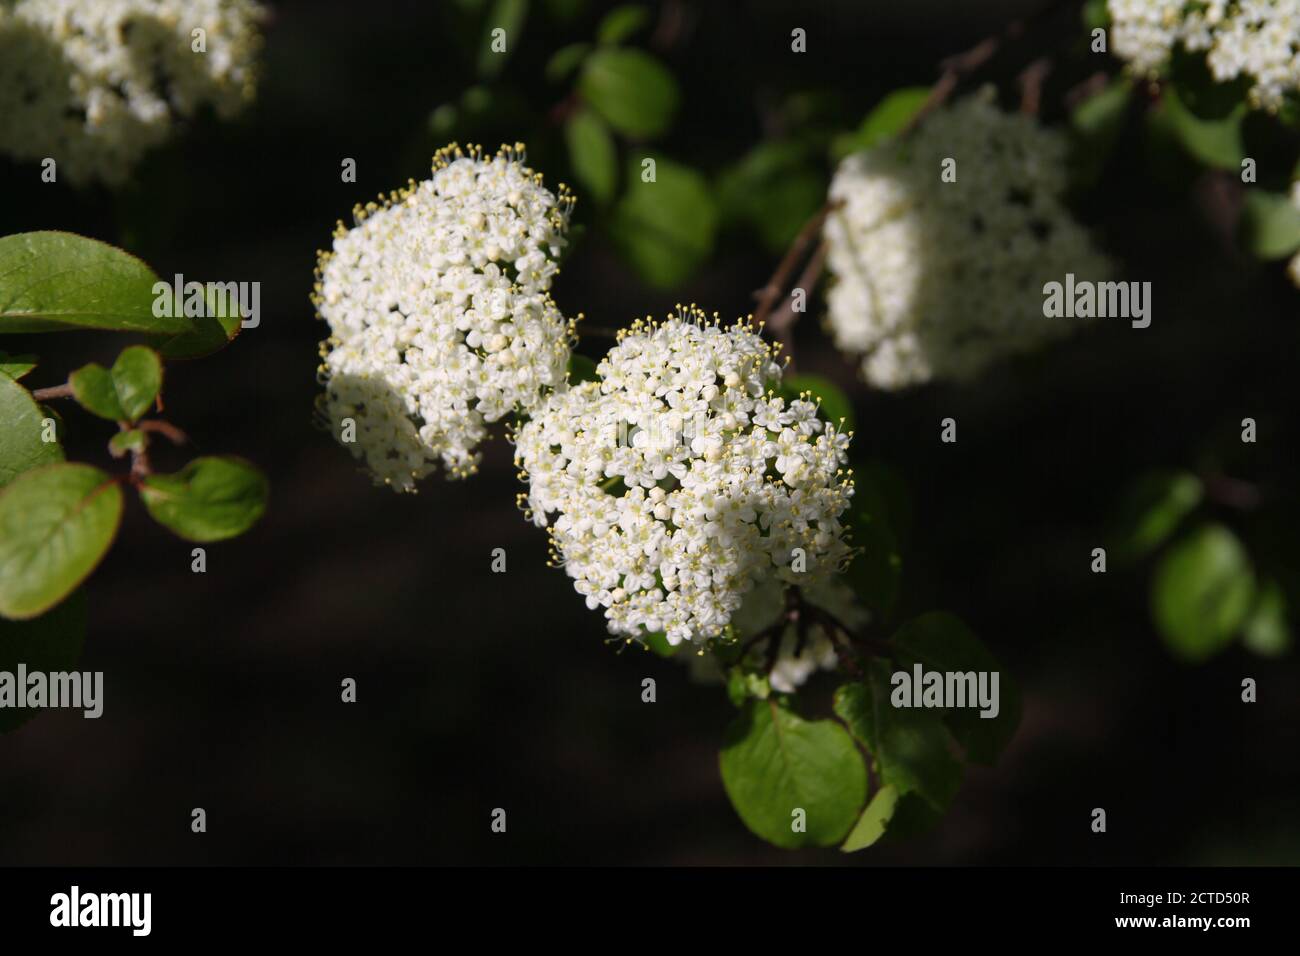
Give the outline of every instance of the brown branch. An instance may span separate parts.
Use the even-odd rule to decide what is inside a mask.
[[[754,293],[759,302],[752,316],[753,325],[760,327],[766,323],[770,314],[786,288],[792,274],[805,254],[808,247],[819,233],[828,214],[840,205],[840,200],[828,200],[804,225],[781,260],[775,272],[766,284]]]
[[[169,439],[175,445],[182,445],[188,442],[188,437],[181,429],[166,421],[155,419],[139,421],[136,427],[141,431],[158,433]]]
[[[1043,85],[1052,68],[1052,64],[1049,58],[1044,57],[1033,60],[1019,75],[1018,80],[1021,90],[1020,112],[1024,114],[1034,116],[1039,114],[1042,98]]]
[[[793,289],[792,294],[788,296],[779,311],[770,318],[767,325],[773,336],[781,343],[785,356],[793,356],[793,327],[802,313],[796,312],[793,306]],[[827,244],[823,241],[817,247],[805,266],[795,284],[794,289],[802,289],[805,293],[805,307],[807,296],[820,278],[827,252]]]
[[[73,391],[70,384],[65,384],[33,390],[31,394],[34,399],[39,402],[54,398],[73,397]]]

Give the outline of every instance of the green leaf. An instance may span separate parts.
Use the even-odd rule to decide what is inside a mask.
[[[109,441],[110,453],[115,457],[122,457],[130,451],[143,449],[147,446],[148,436],[144,431],[131,429],[117,432]]]
[[[948,732],[939,713],[928,709],[892,706],[890,690],[892,670],[888,662],[876,658],[870,663],[864,681],[841,686],[836,692],[833,705],[835,712],[878,764],[883,783],[894,786],[900,796],[915,792],[935,809],[944,810],[960,788],[963,767],[950,750]]]
[[[41,466],[63,461],[63,450],[57,441],[46,442],[44,420],[47,416],[40,408],[26,389],[7,376],[0,376],[0,487],[6,486],[22,473]]]
[[[772,698],[766,701],[749,700],[728,728],[719,759],[725,791],[745,825],[758,836],[779,847],[828,846],[840,843],[854,823],[866,798],[867,779],[864,763],[848,733],[836,721],[806,721]],[[804,810],[805,832],[795,832],[796,810]]]
[[[993,765],[1017,730],[1022,714],[1022,697],[1017,683],[988,649],[961,620],[946,612],[930,612],[908,622],[895,634],[894,643],[899,652],[899,663],[905,665],[920,663],[926,671],[965,673],[998,673],[997,698],[998,714],[992,717],[983,717],[978,702],[967,701],[968,707],[947,710],[945,718],[949,728],[971,762]]]
[[[90,363],[70,374],[69,381],[74,399],[86,410],[100,417],[113,421],[125,420],[126,414],[119,401],[111,372],[97,363]]]
[[[485,23],[478,62],[478,72],[480,76],[489,78],[499,75],[521,39],[529,5],[528,0],[497,0]],[[500,52],[493,50],[494,32],[498,29],[504,30],[505,49]]]
[[[1191,473],[1179,471],[1164,471],[1143,475],[1132,486],[1121,505],[1113,537],[1115,554],[1121,561],[1133,560],[1151,552],[1173,534],[1184,518],[1197,508],[1204,496],[1200,480]]]
[[[1080,103],[1071,113],[1070,122],[1073,135],[1073,146],[1071,157],[1078,179],[1085,183],[1095,182],[1110,157],[1119,138],[1132,100],[1133,81],[1124,74],[1111,79],[1102,90]]]
[[[69,233],[45,231],[19,234],[0,238],[0,333],[57,331],[78,328],[134,332],[180,334],[192,328],[185,316],[155,316],[154,311],[154,285],[160,281],[153,271],[140,260],[113,246]]]
[[[901,586],[902,560],[895,537],[884,517],[870,510],[866,502],[859,502],[856,493],[848,513],[847,520],[855,552],[845,573],[846,580],[864,606],[882,616],[887,616],[894,606]]]
[[[748,670],[738,665],[729,668],[727,672],[727,683],[726,687],[729,699],[737,707],[743,707],[747,699],[767,700],[772,692],[768,675]]]
[[[1238,171],[1245,154],[1242,126],[1249,109],[1245,102],[1241,102],[1225,116],[1204,118],[1195,114],[1183,100],[1173,83],[1165,87],[1162,101],[1172,128],[1188,153],[1204,164],[1217,168]]]
[[[579,67],[591,49],[591,44],[579,42],[567,45],[556,51],[548,61],[544,69],[545,76],[552,83],[559,82]]]
[[[847,155],[869,149],[901,132],[923,107],[931,95],[931,89],[927,87],[904,87],[887,94],[866,116],[855,132],[837,138],[833,146],[833,156],[837,161]]]
[[[1108,0],[1085,0],[1081,13],[1082,20],[1086,29],[1090,32],[1094,29],[1101,28],[1106,28],[1110,26],[1111,20],[1108,4]]]
[[[607,126],[595,113],[586,109],[578,109],[566,122],[564,131],[571,164],[576,178],[602,206],[612,200],[617,184],[617,151]]]
[[[1269,581],[1259,589],[1255,604],[1244,626],[1243,642],[1250,651],[1265,657],[1275,657],[1284,654],[1290,647],[1292,640],[1286,616],[1286,598],[1276,581]]]
[[[650,16],[647,8],[637,5],[626,5],[615,8],[602,19],[596,31],[596,40],[603,45],[617,45],[628,39],[641,29],[649,22]]]
[[[234,455],[197,458],[173,475],[149,475],[140,489],[141,498],[152,517],[184,539],[201,543],[223,540],[244,533],[260,518],[265,509],[269,488],[267,480],[254,465]]]
[[[16,355],[0,351],[0,374],[8,377],[16,381],[20,380],[37,366],[37,357],[33,354],[24,354]]]
[[[798,398],[801,393],[810,392],[814,401],[820,400],[820,410],[824,419],[835,424],[839,430],[852,430],[856,424],[852,402],[839,386],[825,377],[811,374],[787,375],[782,382],[782,393],[791,398]]]
[[[1152,608],[1156,625],[1172,652],[1185,661],[1196,663],[1206,660],[1225,647],[1243,624],[1254,602],[1255,591],[1254,576],[1246,551],[1233,533],[1221,525],[1203,525],[1194,530],[1172,547],[1162,560],[1153,583]]]
[[[827,181],[814,152],[806,143],[785,140],[759,143],[741,161],[719,175],[717,189],[719,206],[724,221],[743,225],[747,230],[757,233],[764,246],[773,253],[783,252],[826,200]]]
[[[840,848],[844,852],[855,852],[871,846],[882,837],[893,814],[899,797],[898,791],[893,786],[887,785],[880,788],[868,803],[857,823]]]
[[[1286,194],[1272,193],[1257,189],[1252,189],[1246,192],[1240,225],[1242,245],[1252,254],[1261,260],[1273,260],[1291,257],[1300,247],[1300,210],[1295,207]]]
[[[25,621],[8,621],[0,618],[0,671],[16,674],[19,663],[24,664],[29,672],[67,672],[75,669],[83,647],[87,623],[85,592],[78,590],[57,606],[41,616]],[[38,709],[5,707],[0,709],[0,733],[10,732],[41,713]]]
[[[639,50],[615,48],[603,48],[595,50],[586,60],[577,87],[584,100],[614,128],[625,135],[638,139],[649,139],[660,135],[667,130],[678,107],[679,92],[675,78],[659,60]]]
[[[179,335],[153,338],[150,343],[159,353],[162,358],[169,360],[189,360],[204,357],[222,349],[240,333],[243,319],[237,308],[227,308],[232,302],[223,295],[217,295],[215,289],[205,290],[206,306],[205,315],[191,318],[192,329]]]
[[[101,470],[84,464],[58,463],[22,473],[0,493],[0,615],[20,620],[35,617],[65,598],[89,575],[106,553],[116,533],[124,502],[119,484]]]
[[[119,405],[124,412],[127,420],[134,422],[147,412],[161,390],[163,370],[161,360],[155,351],[145,346],[126,347],[119,355],[113,366],[111,374]]]
[[[656,287],[669,288],[684,282],[712,253],[717,226],[717,210],[706,180],[695,170],[662,157],[655,158],[656,181],[643,182],[641,161],[634,157],[629,163],[626,192],[614,207],[608,231],[616,248],[646,282]]]
[[[585,381],[600,381],[597,371],[597,363],[588,357],[574,351],[570,356],[568,367],[568,381],[572,386]]]

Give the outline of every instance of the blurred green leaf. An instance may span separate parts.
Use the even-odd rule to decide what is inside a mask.
[[[1108,0],[1085,0],[1081,13],[1082,18],[1085,28],[1089,31],[1098,28],[1106,28],[1110,26],[1111,20],[1108,4]]]
[[[13,354],[0,351],[0,374],[8,377],[16,381],[20,380],[37,366],[37,357],[33,354]]]
[[[612,211],[609,232],[615,247],[647,283],[658,287],[669,288],[684,282],[712,253],[717,226],[717,210],[706,180],[695,170],[662,157],[645,157],[656,162],[656,182],[643,181],[642,160],[634,157],[629,160],[625,192]]]
[[[1300,210],[1295,207],[1286,194],[1272,193],[1257,189],[1246,191],[1240,224],[1242,246],[1253,255],[1264,260],[1275,260],[1289,257],[1300,249]]]
[[[595,113],[586,109],[579,109],[568,118],[564,130],[571,166],[577,179],[600,205],[605,205],[613,198],[617,183],[617,151],[612,137],[607,126]]]
[[[110,438],[109,445],[110,453],[115,457],[121,457],[131,451],[144,449],[147,445],[148,437],[144,431],[131,429],[120,431]]]
[[[758,836],[779,847],[828,846],[839,843],[853,826],[866,799],[867,774],[861,756],[843,727],[831,720],[807,721],[795,714],[775,698],[763,701],[749,699],[728,728],[720,756],[720,767],[726,792],[745,825]],[[806,832],[794,831],[795,810],[805,811]]]
[[[118,402],[128,421],[135,421],[148,411],[161,390],[163,370],[159,355],[148,347],[136,345],[124,349],[115,361],[111,371],[112,379]]]
[[[771,695],[770,681],[767,675],[748,670],[741,666],[732,666],[727,673],[727,691],[730,701],[737,707],[743,707],[747,699],[767,700]]]
[[[927,87],[906,87],[894,91],[883,97],[864,119],[855,132],[837,137],[832,146],[832,157],[837,161],[850,154],[866,150],[900,133],[928,101],[932,91]]]
[[[481,77],[490,78],[499,75],[520,42],[529,7],[528,0],[496,0],[485,22],[478,63],[478,72]],[[504,30],[505,50],[498,52],[493,50],[494,32],[498,29]]]
[[[116,534],[124,502],[119,484],[99,469],[84,464],[58,463],[23,472],[0,492],[0,615],[15,619],[29,619],[44,612],[70,594],[100,562]]]
[[[64,453],[58,442],[43,442],[45,415],[27,390],[8,376],[0,376],[0,487],[7,485],[23,472],[45,465],[63,461]]]
[[[224,540],[244,533],[261,517],[265,509],[269,488],[266,478],[253,464],[234,456],[214,456],[195,459],[174,475],[149,475],[140,489],[141,498],[153,518],[182,538],[201,543]]]
[[[570,356],[568,368],[568,380],[571,385],[586,381],[600,381],[597,371],[597,363],[588,357],[579,353],[573,352]]]
[[[1188,153],[1201,162],[1213,167],[1238,171],[1245,152],[1242,127],[1249,110],[1241,83],[1220,84],[1211,76],[1202,56],[1189,56],[1180,50],[1171,60],[1172,81],[1165,85],[1161,101],[1173,130]]]
[[[680,95],[675,78],[661,62],[649,54],[634,49],[602,48],[595,51],[586,59],[577,88],[585,101],[613,127],[620,132],[636,139],[655,138],[667,130],[677,109]]]
[[[873,510],[866,501],[858,501],[856,493],[846,519],[855,552],[845,572],[845,579],[860,602],[874,613],[884,617],[889,615],[897,599],[901,583],[902,559],[896,540],[884,515]]]
[[[813,153],[805,144],[791,141],[761,142],[738,163],[718,176],[718,204],[724,221],[739,224],[757,233],[766,248],[773,253],[784,251],[807,222],[825,201],[827,181]]]
[[[1134,560],[1151,552],[1172,535],[1184,518],[1194,511],[1203,499],[1201,480],[1191,473],[1179,471],[1163,471],[1142,475],[1127,493],[1120,507],[1113,538],[1115,556],[1123,561]]]
[[[1156,625],[1172,652],[1185,661],[1197,663],[1208,659],[1228,644],[1244,622],[1254,602],[1255,588],[1253,572],[1246,551],[1233,533],[1221,525],[1204,525],[1195,529],[1173,546],[1164,557],[1157,571],[1152,590],[1152,608]]]
[[[1132,98],[1133,82],[1129,77],[1122,74],[1111,79],[1101,91],[1080,103],[1071,113],[1070,122],[1073,138],[1073,147],[1070,157],[1078,180],[1084,183],[1094,183],[1111,156],[1122,131]]]
[[[43,231],[0,237],[0,333],[60,331],[79,328],[148,333],[183,333],[192,328],[185,316],[154,316],[154,286],[160,280],[144,262],[113,246],[66,232]]]
[[[1243,629],[1243,643],[1251,651],[1264,657],[1274,657],[1282,655],[1290,648],[1292,639],[1286,615],[1286,599],[1281,587],[1274,581],[1269,581],[1259,589],[1254,607],[1251,611]]]
[[[550,57],[544,69],[544,73],[549,82],[556,83],[561,81],[579,67],[592,48],[590,43],[580,42],[563,46]]]
[[[601,45],[617,45],[628,39],[645,26],[650,20],[650,13],[645,7],[637,5],[623,5],[615,8],[603,18],[597,28],[596,39]]]
[[[0,617],[0,671],[16,674],[20,662],[30,672],[56,673],[74,670],[82,652],[87,624],[85,592],[78,590],[61,603],[44,614],[26,621],[7,621]],[[32,708],[0,707],[0,733],[10,732],[41,713],[39,709]]]
[[[992,653],[959,618],[945,612],[928,612],[906,623],[895,635],[894,642],[899,652],[899,664],[906,666],[919,662],[926,671],[998,674],[997,703],[999,712],[993,717],[982,717],[979,706],[954,707],[947,711],[945,718],[949,728],[971,762],[993,765],[1017,731],[1022,715],[1022,697],[1017,683]]]
[[[880,788],[869,801],[860,818],[840,848],[844,852],[856,852],[872,845],[883,836],[894,811],[899,796],[895,787],[887,785]]]

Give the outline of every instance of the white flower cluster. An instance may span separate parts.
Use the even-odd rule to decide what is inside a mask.
[[[1297,253],[1290,261],[1288,265],[1288,273],[1293,282],[1300,288],[1300,253]],[[1300,212],[1300,179],[1292,183],[1290,194],[1291,204]]]
[[[464,477],[476,471],[487,426],[516,409],[533,410],[551,389],[564,386],[575,324],[561,315],[547,292],[556,272],[573,200],[562,185],[557,198],[523,162],[522,144],[486,157],[476,148],[447,147],[434,157],[433,177],[354,211],[356,227],[337,226],[332,252],[321,253],[314,302],[332,334],[322,345],[323,412],[337,438],[367,465],[377,480],[405,492],[441,463],[451,477]]]
[[[1231,81],[1242,76],[1251,78],[1250,99],[1254,106],[1276,110],[1287,93],[1300,91],[1300,0],[1108,0],[1112,20],[1111,37],[1114,52],[1141,73],[1156,74],[1179,43],[1190,52],[1205,52],[1207,65],[1217,81]]]
[[[850,555],[840,518],[854,493],[845,458],[850,436],[819,420],[816,404],[805,397],[788,402],[772,392],[782,375],[771,348],[743,320],[727,328],[692,307],[661,323],[637,320],[597,366],[598,379],[555,393],[518,432],[516,458],[530,489],[520,500],[536,524],[549,527],[554,560],[565,568],[590,608],[603,607],[609,631],[632,639],[663,631],[671,645],[721,636],[754,585],[810,584],[837,571]]]
[[[937,379],[968,380],[1000,356],[1029,350],[1064,334],[1070,325],[1043,317],[1042,285],[1071,271],[1082,279],[1097,279],[1108,267],[1061,200],[1066,187],[1067,144],[1063,134],[1041,128],[1032,117],[1000,111],[987,90],[930,115],[906,142],[891,142],[844,159],[829,188],[833,207],[824,226],[832,284],[828,293],[828,325],[839,348],[862,357],[862,373],[868,384],[892,390]],[[946,163],[955,174],[955,182],[940,178]]]
[[[258,25],[264,10],[252,0],[0,0],[0,149],[21,160],[55,159],[58,171],[76,184],[93,180],[120,183],[145,150],[167,139],[175,117],[191,117],[200,106],[210,104],[222,118],[232,116],[254,93],[254,59],[260,44]],[[196,52],[195,31],[201,29],[204,51]]]

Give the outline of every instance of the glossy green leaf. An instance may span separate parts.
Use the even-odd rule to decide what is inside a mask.
[[[148,476],[140,490],[141,498],[152,517],[184,539],[202,543],[224,540],[244,533],[259,519],[265,510],[269,487],[267,480],[254,465],[236,456],[199,457],[175,474]]]
[[[156,352],[146,346],[132,346],[123,350],[115,361],[111,373],[119,404],[128,420],[134,422],[150,409],[161,389],[163,372],[161,360]]]
[[[71,593],[100,562],[116,534],[124,502],[119,484],[101,470],[84,464],[58,463],[22,473],[0,492],[0,616],[23,620],[41,614]]]
[[[1244,623],[1254,603],[1255,587],[1253,571],[1246,551],[1234,534],[1221,525],[1204,525],[1189,533],[1166,553],[1156,573],[1152,593],[1153,614],[1158,630],[1173,653],[1181,659],[1195,663],[1208,659],[1228,644]]]
[[[37,366],[37,357],[33,354],[11,354],[0,350],[0,374],[8,377],[16,381],[20,380]]]
[[[889,93],[872,109],[853,133],[837,138],[833,148],[834,158],[839,159],[849,154],[869,149],[901,132],[913,119],[929,99],[932,91],[927,87],[905,87]]]
[[[1121,505],[1113,538],[1115,555],[1122,560],[1131,560],[1149,553],[1167,540],[1189,514],[1197,508],[1204,496],[1200,480],[1191,473],[1179,471],[1163,471],[1141,476],[1130,489]]]
[[[1252,188],[1246,191],[1240,224],[1242,246],[1253,255],[1264,260],[1275,260],[1290,257],[1300,248],[1300,212],[1287,195]]]
[[[120,421],[126,419],[126,414],[119,401],[111,371],[96,363],[90,363],[75,371],[68,377],[74,399],[86,410],[100,417],[113,421]]]
[[[893,814],[899,795],[895,787],[887,785],[880,788],[871,798],[859,819],[841,847],[842,852],[855,852],[871,846],[883,836]]]
[[[806,721],[773,698],[766,701],[748,700],[727,730],[719,762],[726,792],[745,825],[757,835],[779,847],[828,846],[839,843],[855,823],[866,798],[867,774],[861,757],[845,729],[832,720]],[[803,811],[804,833],[795,830],[799,809]]]
[[[0,671],[16,675],[19,663],[25,665],[28,672],[56,673],[74,671],[81,655],[87,624],[86,598],[83,591],[78,590],[48,612],[30,620],[10,621],[0,618]],[[40,714],[40,709],[5,707],[0,709],[0,733],[10,732]]]
[[[182,316],[158,316],[154,315],[154,285],[160,280],[144,262],[113,246],[66,232],[30,232],[0,238],[0,333],[57,331],[80,328],[134,332],[178,334],[192,330],[189,320]]]
[[[717,228],[717,210],[706,180],[695,170],[662,157],[655,158],[655,182],[643,181],[641,161],[633,157],[629,165],[625,193],[614,207],[608,230],[616,249],[648,284],[663,288],[674,287],[687,280],[712,252]]]
[[[45,465],[63,461],[64,453],[58,441],[44,441],[48,434],[57,439],[57,430],[47,431],[44,421],[48,416],[38,405],[26,389],[8,376],[0,376],[0,487],[7,485],[21,473]]]
[[[903,668],[919,662],[925,671],[952,672],[966,674],[997,674],[996,716],[984,717],[978,701],[966,701],[966,707],[954,707],[945,713],[945,722],[971,762],[992,766],[1015,734],[1021,720],[1023,703],[1018,684],[992,653],[959,618],[945,612],[930,612],[911,620],[898,630],[893,641],[898,650],[898,664]],[[992,690],[991,676],[986,685]]]
[[[667,130],[677,109],[680,96],[675,78],[659,60],[639,49],[601,48],[591,53],[585,61],[577,88],[584,100],[616,130],[636,139],[656,138]]]
[[[877,763],[884,783],[895,787],[900,796],[914,792],[939,811],[947,808],[960,785],[963,768],[951,751],[949,733],[939,713],[933,710],[910,707],[894,707],[891,701],[891,665],[884,660],[875,659],[869,665],[863,681],[844,685],[836,690],[833,709]]]
[[[612,199],[617,185],[617,150],[606,124],[593,112],[586,109],[579,109],[570,116],[565,125],[565,137],[572,169],[577,180],[590,194],[595,201],[603,206]]]

